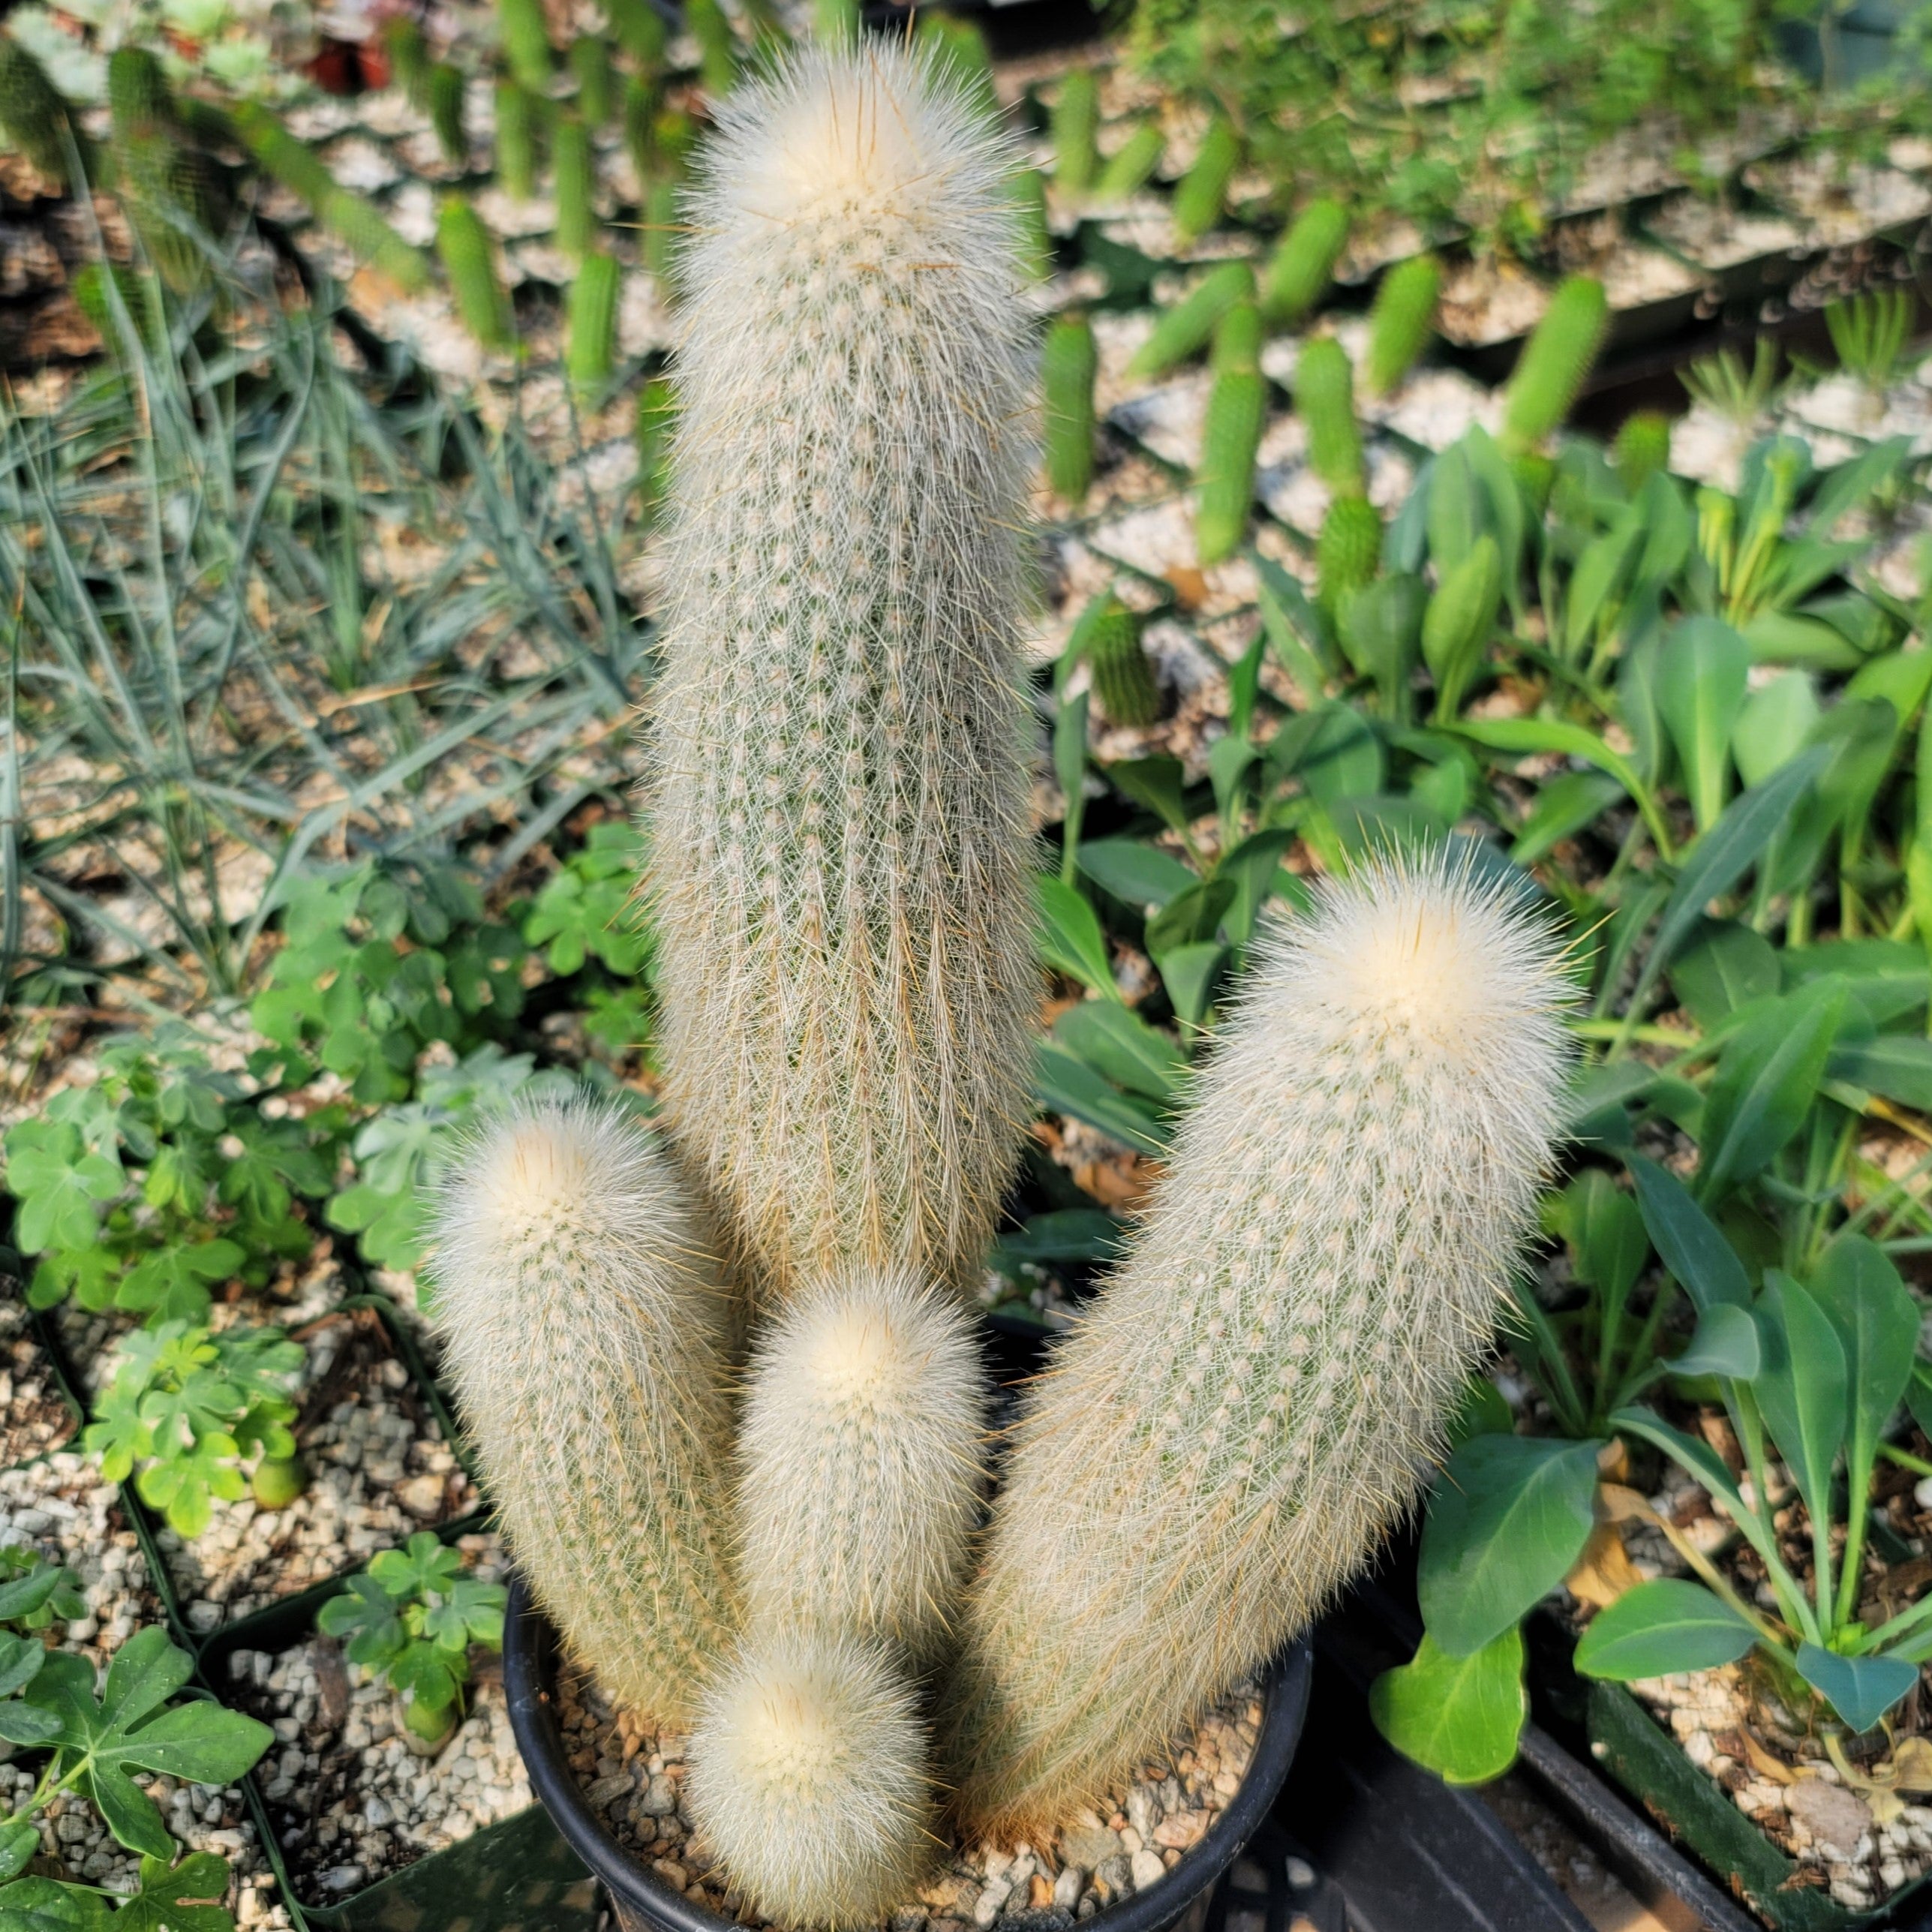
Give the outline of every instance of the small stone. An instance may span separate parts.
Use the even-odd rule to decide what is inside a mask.
[[[1003,1878],[990,1880],[983,1888],[972,1908],[973,1924],[981,1927],[990,1927],[999,1915],[1013,1890],[1011,1882]]]
[[[638,1807],[645,1815],[655,1818],[670,1816],[677,1810],[678,1789],[673,1780],[661,1771],[651,1776],[646,1790],[638,1802]]]
[[[598,1779],[590,1786],[586,1794],[588,1802],[595,1808],[602,1809],[629,1793],[632,1789],[632,1781],[628,1772],[620,1771]],[[473,1777],[474,1765],[470,1764],[470,1774]]]
[[[1028,1904],[1032,1909],[1037,1911],[1049,1907],[1053,1903],[1053,1885],[1044,1875],[1035,1872],[1029,1881]]]
[[[1150,1840],[1160,1813],[1152,1793],[1144,1786],[1137,1785],[1128,1792],[1125,1807],[1129,1825],[1143,1845]],[[1136,1847],[1129,1845],[1130,1853]]]
[[[1064,1861],[1092,1871],[1123,1849],[1116,1833],[1096,1822],[1093,1825],[1071,1827],[1062,1834],[1060,1851]]]
[[[1870,1828],[1873,1816],[1864,1801],[1848,1789],[1813,1775],[1798,1779],[1786,1792],[1786,1807],[1792,1816],[1803,1823],[1819,1845],[1842,1858],[1850,1859],[1855,1855],[1859,1840]]]
[[[1056,1909],[1068,1911],[1075,1910],[1086,1888],[1086,1871],[1077,1864],[1065,1865],[1052,1886],[1051,1902]]]
[[[1162,1877],[1167,1868],[1158,1852],[1145,1848],[1132,1854],[1130,1865],[1130,1876],[1136,1891],[1146,1889]]]
[[[653,1861],[653,1869],[677,1890],[683,1891],[689,1882],[689,1875],[685,1867],[667,1858],[659,1858]]]
[[[350,1864],[330,1868],[321,1875],[320,1882],[325,1890],[344,1894],[359,1888],[363,1883],[363,1869],[359,1864]]]
[[[1092,1885],[1103,1904],[1109,1903],[1125,1894],[1128,1887],[1131,1875],[1130,1862],[1125,1853],[1117,1852],[1101,1861],[1092,1871]]]
[[[1191,1847],[1203,1834],[1207,1822],[1206,1813],[1199,1812],[1176,1811],[1160,1820],[1153,1833],[1153,1843],[1159,1848],[1184,1850]]]

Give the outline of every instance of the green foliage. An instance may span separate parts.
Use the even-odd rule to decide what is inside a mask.
[[[38,61],[18,41],[0,34],[0,130],[12,147],[26,156],[41,174],[57,182],[65,183],[68,179],[70,141],[78,139],[78,131],[71,128],[67,104]]]
[[[1890,384],[1898,369],[1915,310],[1915,297],[1906,289],[1876,290],[1828,305],[1825,312],[1828,333],[1841,367],[1871,391],[1881,392]]]
[[[467,164],[468,140],[464,124],[465,78],[461,70],[446,61],[432,65],[428,80],[428,114],[444,161],[452,167],[461,169]]]
[[[1338,200],[1320,197],[1306,206],[1284,236],[1263,271],[1260,281],[1260,300],[1265,316],[1272,324],[1297,323],[1315,308],[1328,287],[1336,264],[1347,242],[1349,224],[1347,211]]]
[[[540,949],[551,971],[562,977],[576,974],[593,957],[616,978],[632,978],[646,971],[650,957],[649,936],[639,921],[635,903],[641,856],[636,832],[628,825],[605,821],[591,826],[585,844],[549,877],[522,920],[522,935],[532,949]]]
[[[1494,536],[1486,532],[1467,555],[1441,576],[1425,614],[1421,637],[1422,653],[1436,686],[1436,717],[1439,722],[1451,720],[1459,714],[1468,686],[1483,662],[1501,607],[1503,589],[1501,557]]]
[[[554,59],[542,0],[498,0],[498,29],[505,59],[512,80],[533,95],[546,95],[554,68]]]
[[[617,318],[621,279],[621,268],[614,257],[599,250],[585,254],[566,300],[565,366],[572,385],[581,395],[590,395],[607,383],[614,365]]]
[[[446,195],[439,209],[436,243],[459,315],[473,335],[486,348],[501,352],[514,346],[514,320],[508,296],[496,272],[493,237],[469,203],[458,196]]]
[[[468,1681],[471,1648],[500,1651],[506,1590],[466,1574],[461,1555],[425,1530],[413,1534],[406,1548],[378,1554],[365,1572],[350,1578],[345,1593],[326,1600],[317,1614],[317,1627],[326,1634],[344,1639],[347,1657],[379,1681],[386,1679],[401,1699],[404,1723],[413,1735],[431,1745],[441,1743],[461,1720],[462,1686]]]
[[[1371,312],[1369,336],[1363,369],[1364,392],[1372,397],[1383,397],[1393,391],[1407,375],[1429,341],[1440,287],[1440,268],[1433,255],[1423,254],[1399,263],[1387,271],[1378,287]]]
[[[1090,324],[1084,314],[1073,311],[1057,317],[1048,329],[1042,351],[1041,377],[1044,422],[1044,461],[1048,482],[1056,495],[1074,506],[1084,503],[1092,475],[1095,422],[1094,389],[1099,361]]]
[[[1232,122],[1218,114],[1209,123],[1192,161],[1176,188],[1170,212],[1176,233],[1182,240],[1194,240],[1212,228],[1221,216],[1227,189],[1242,158],[1242,141]]]
[[[506,191],[517,200],[528,200],[535,196],[541,146],[542,116],[539,100],[514,79],[499,79],[495,89],[495,167],[497,179]]]
[[[1214,563],[1233,554],[1244,533],[1253,497],[1255,459],[1265,419],[1267,386],[1258,363],[1262,329],[1257,309],[1245,303],[1230,311],[1216,329],[1212,354],[1214,380],[1206,411],[1195,521],[1197,554],[1203,565]]]
[[[1346,352],[1333,337],[1318,337],[1305,343],[1294,369],[1294,403],[1306,430],[1309,464],[1317,476],[1337,497],[1362,495],[1366,482],[1360,435],[1354,407],[1352,371]]]
[[[1017,222],[1020,230],[1022,261],[1024,272],[1036,281],[1047,280],[1053,272],[1055,251],[1047,214],[1045,178],[1036,167],[1017,170],[1011,179]]]
[[[1561,284],[1521,353],[1505,395],[1502,445],[1510,454],[1526,453],[1536,449],[1563,422],[1593,365],[1609,323],[1608,305],[1601,284],[1585,276],[1573,276]]]

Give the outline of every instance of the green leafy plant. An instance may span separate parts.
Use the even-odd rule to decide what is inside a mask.
[[[1874,291],[1828,305],[1825,311],[1826,325],[1840,366],[1870,391],[1882,392],[1891,384],[1899,369],[1915,308],[1915,297],[1908,290],[1896,289]]]

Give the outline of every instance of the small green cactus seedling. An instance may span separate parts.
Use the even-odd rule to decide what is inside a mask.
[[[428,113],[443,158],[450,167],[460,169],[467,164],[469,141],[464,123],[466,81],[462,72],[450,62],[437,62],[432,65],[429,74]]]
[[[1314,309],[1328,287],[1348,238],[1348,216],[1339,202],[1322,197],[1310,203],[1295,220],[1264,269],[1260,281],[1260,301],[1265,317],[1272,325],[1296,323]]]
[[[1137,729],[1149,726],[1159,718],[1161,706],[1159,686],[1141,640],[1141,620],[1110,592],[1089,624],[1083,654],[1087,663],[1092,693],[1103,717],[1111,724]]]
[[[1506,453],[1515,456],[1535,450],[1563,422],[1596,360],[1607,326],[1609,311],[1602,284],[1588,277],[1573,276],[1561,283],[1521,353],[1506,392],[1501,443]]]
[[[953,1287],[975,1281],[1027,1113],[1029,1024],[1038,1002],[1018,639],[1032,379],[1005,137],[960,83],[889,41],[851,51],[813,47],[732,97],[700,178],[681,268],[687,310],[660,678],[653,693],[652,829],[665,1098],[682,1151],[731,1218],[749,1276],[774,1301],[840,1265],[900,1266]],[[801,594],[808,529],[814,590]]]
[[[774,1318],[753,1350],[738,1439],[738,1548],[750,1628],[763,1631],[810,1628],[886,1641],[916,1670],[937,1660],[956,1611],[982,1491],[979,1456],[985,1399],[973,1320],[957,1298],[900,1269],[855,1269],[813,1281]]]
[[[429,75],[433,61],[419,22],[410,15],[395,15],[384,22],[381,34],[382,46],[388,59],[390,81],[419,112],[427,113],[429,104]]]
[[[553,166],[557,216],[555,236],[556,245],[566,255],[579,256],[591,248],[596,237],[594,152],[589,130],[575,113],[566,113],[558,116],[553,135]]]
[[[623,1705],[664,1723],[688,1720],[700,1682],[729,1651],[739,1614],[728,1561],[729,1340],[732,1318],[710,1235],[649,1130],[615,1110],[552,1106],[506,1116],[488,1125],[452,1176],[436,1206],[436,1313],[452,1383],[517,1563],[576,1657]]]
[[[831,1932],[879,1924],[917,1888],[931,1858],[933,1808],[926,1741],[910,1679],[882,1646],[805,1630],[774,1630],[755,1636],[707,1692],[687,1747],[685,1795],[693,1817],[734,1887],[779,1927]]]
[[[1467,1378],[1486,1350],[1563,1122],[1567,1055],[1560,943],[1514,888],[1443,857],[1380,859],[1322,891],[1311,914],[1263,936],[1241,1005],[1224,1027],[1135,1251],[1096,1294],[1046,1374],[1031,1384],[967,1611],[963,1654],[936,1732],[956,1742],[957,1812],[965,1829],[1008,1843],[1065,1822],[1309,1624],[1411,1503],[1437,1456]]]
[[[658,160],[654,136],[656,122],[663,104],[661,85],[654,77],[635,74],[625,79],[621,103],[621,122],[623,146],[638,182],[648,184],[657,175]]]
[[[570,382],[580,395],[589,395],[608,380],[614,368],[617,317],[621,282],[620,264],[608,253],[596,250],[585,254],[567,295],[565,365]]]
[[[1149,120],[1136,128],[1121,146],[1102,164],[1092,187],[1092,199],[1096,205],[1104,207],[1128,200],[1143,187],[1158,167],[1164,150],[1164,138],[1158,124]]]
[[[629,57],[643,77],[654,80],[662,76],[669,37],[666,23],[649,0],[605,0],[605,9],[611,32],[620,48]]]
[[[1628,491],[1634,495],[1653,475],[1669,470],[1672,428],[1669,418],[1658,410],[1641,410],[1633,413],[1621,426],[1611,449],[1611,463]]]
[[[1222,318],[1236,305],[1255,299],[1253,271],[1245,262],[1229,261],[1212,267],[1179,302],[1161,312],[1150,335],[1131,360],[1126,373],[1132,377],[1158,375],[1207,346]]]
[[[1048,482],[1056,495],[1075,506],[1083,503],[1092,476],[1095,424],[1095,387],[1098,358],[1090,323],[1083,313],[1070,312],[1057,317],[1047,332],[1042,353],[1044,460]]]
[[[70,119],[67,103],[36,59],[16,41],[0,32],[0,130],[11,146],[26,157],[39,173],[52,181],[65,184],[69,170]]]
[[[1098,82],[1091,69],[1078,68],[1065,76],[1050,113],[1050,136],[1054,158],[1053,185],[1057,194],[1069,202],[1077,202],[1086,196],[1093,181],[1097,164],[1096,140],[1098,121]]]
[[[635,432],[638,462],[638,478],[641,507],[647,522],[654,521],[666,494],[672,438],[677,417],[675,390],[669,379],[660,374],[648,379],[638,392]]]
[[[1023,271],[1029,280],[1042,282],[1051,278],[1055,267],[1055,245],[1048,223],[1045,179],[1035,167],[1016,170],[1009,179],[1009,190],[1017,211]]]
[[[1438,722],[1452,722],[1460,711],[1465,693],[1483,659],[1495,627],[1503,590],[1501,556],[1494,536],[1485,532],[1466,556],[1445,573],[1431,599],[1424,617],[1421,637],[1423,654],[1437,688],[1435,715]]]
[[[1396,264],[1384,274],[1372,308],[1369,335],[1363,371],[1364,392],[1373,398],[1387,397],[1404,380],[1428,343],[1432,331],[1440,287],[1440,268],[1434,256],[1423,254]]]
[[[514,325],[509,299],[497,272],[493,240],[484,222],[467,202],[458,196],[446,195],[439,210],[436,244],[461,320],[473,335],[485,348],[500,352],[513,346]]]
[[[1381,517],[1364,497],[1340,494],[1332,500],[1318,536],[1316,553],[1318,596],[1322,605],[1332,613],[1339,610],[1345,593],[1372,581],[1379,568],[1383,535]]]
[[[1253,497],[1254,464],[1266,414],[1266,384],[1258,362],[1262,338],[1260,317],[1254,305],[1244,303],[1230,311],[1216,330],[1212,355],[1214,378],[1206,413],[1196,510],[1197,556],[1203,566],[1221,561],[1236,551],[1245,531]]]
[[[1309,464],[1318,478],[1337,496],[1360,495],[1366,485],[1361,439],[1354,407],[1352,370],[1345,350],[1333,337],[1318,337],[1307,342],[1302,349],[1294,374],[1294,399],[1306,431]]]
[[[519,201],[534,197],[540,156],[542,107],[539,101],[513,79],[500,79],[495,86],[495,170],[497,179],[505,192]]]
[[[1227,188],[1241,158],[1241,144],[1238,134],[1226,117],[1217,115],[1209,125],[1192,162],[1176,188],[1170,212],[1176,233],[1184,240],[1194,240],[1212,228],[1221,215]]]
[[[587,127],[600,128],[611,119],[616,101],[615,79],[608,47],[602,36],[588,34],[574,39],[569,50],[568,62],[576,83],[576,109]]]
[[[498,25],[503,56],[511,77],[533,95],[546,95],[554,73],[554,58],[542,0],[498,0]]]
[[[740,59],[738,44],[731,23],[717,0],[684,0],[685,25],[699,45],[700,77],[705,94],[716,102],[730,93],[737,81]]]

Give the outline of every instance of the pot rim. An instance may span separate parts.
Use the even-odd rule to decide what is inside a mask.
[[[667,1932],[744,1932],[738,1921],[693,1904],[622,1846],[585,1800],[564,1750],[552,1692],[558,1660],[557,1635],[519,1573],[512,1570],[505,1626],[503,1667],[511,1723],[533,1791],[561,1834],[615,1898]],[[1309,1702],[1312,1657],[1305,1639],[1286,1647],[1260,1673],[1262,1714],[1252,1757],[1239,1789],[1200,1839],[1160,1880],[1078,1922],[1092,1932],[1157,1932],[1171,1924],[1230,1866],[1269,1811],[1285,1779],[1300,1737]]]

